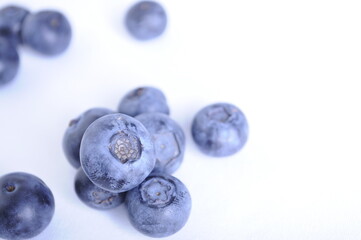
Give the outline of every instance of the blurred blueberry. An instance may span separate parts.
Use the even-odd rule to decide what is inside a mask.
[[[13,44],[7,39],[3,37],[0,37],[0,87],[12,81],[15,77],[18,71],[20,62],[19,56],[17,50]]]
[[[152,136],[154,144],[156,161],[155,167],[153,171],[164,172],[170,174],[174,172],[178,169],[182,162],[184,157],[185,145],[185,136],[183,131],[179,125],[167,115],[160,113],[145,113],[135,117],[145,126]]]
[[[126,114],[133,117],[143,113],[154,112],[160,112],[165,114],[169,114],[169,108],[165,96],[162,91],[156,88],[152,87],[139,87],[127,93],[122,99],[119,104],[118,108],[118,112]]]
[[[65,16],[61,13],[57,11],[46,10],[33,14],[29,14],[25,19],[23,23],[21,34],[22,34],[23,43],[33,49],[45,55],[57,55],[65,51],[69,46],[72,34],[71,27],[69,22]]]
[[[191,208],[191,197],[185,185],[175,177],[163,173],[152,174],[137,187],[127,192],[125,202],[132,225],[138,230],[144,234],[151,237],[167,237],[179,231],[186,223],[189,217]]]
[[[53,216],[55,208],[54,198],[51,191],[42,180],[35,176],[27,173],[17,172],[5,175],[0,178],[0,238],[11,239],[22,239],[31,238],[41,233],[49,224]]]
[[[91,108],[83,113],[75,119],[71,120],[63,138],[63,149],[66,157],[72,166],[76,168],[80,168],[80,162],[79,151],[82,138],[85,131],[92,122],[101,117],[108,114],[114,113],[113,111],[105,108]]]
[[[22,7],[13,5],[10,5],[0,9],[0,36],[8,38],[15,46],[22,42],[20,34],[22,24],[25,18],[29,13],[30,12],[26,9]]]
[[[88,127],[83,136],[80,149],[80,158],[82,167],[85,173],[91,181],[99,187],[112,192],[122,192],[130,190],[142,182],[149,174],[153,170],[155,162],[153,142],[151,136],[145,127],[137,120],[127,115],[118,113],[104,116],[96,120]]]
[[[77,173],[75,179],[75,190],[77,195],[83,203],[93,208],[101,210],[105,210],[114,208],[118,206],[124,202],[125,193],[113,193],[100,188],[92,183],[84,173],[83,169],[80,168]]]
[[[211,156],[220,157],[232,155],[241,149],[247,141],[248,135],[248,124],[245,115],[234,105],[226,103],[217,103],[208,106],[199,111],[194,118],[192,125],[192,135],[195,142],[204,153]]]
[[[166,27],[167,23],[167,17],[164,9],[159,3],[151,1],[141,1],[132,6],[129,10],[126,16],[125,20],[125,24],[128,30],[132,36],[139,40],[149,40],[157,37],[161,35],[164,31]]]

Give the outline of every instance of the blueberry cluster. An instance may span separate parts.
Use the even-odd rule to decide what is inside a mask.
[[[54,214],[55,206],[53,194],[47,185],[42,180],[35,176],[24,172],[16,172],[4,175],[0,179],[0,238],[9,239],[26,239],[31,238],[41,233],[49,224]]]
[[[191,197],[185,185],[176,178],[170,175],[178,169],[183,161],[185,146],[185,136],[183,131],[177,123],[169,117],[169,108],[164,94],[159,89],[152,87],[140,87],[131,91],[122,98],[119,104],[117,112],[104,108],[93,108],[86,111],[70,122],[63,139],[63,148],[66,156],[71,165],[78,169],[75,179],[75,190],[80,200],[90,207],[103,210],[114,208],[125,202],[132,225],[141,232],[152,237],[164,237],[174,234],[184,226],[190,214],[191,204]]]
[[[188,190],[182,182],[171,175],[179,168],[183,161],[185,149],[185,135],[178,123],[169,117],[170,112],[165,95],[159,89],[152,87],[140,87],[131,91],[122,98],[116,111],[104,108],[92,108],[81,114],[78,118],[71,120],[63,138],[63,150],[70,164],[77,169],[74,186],[76,193],[80,200],[90,207],[101,210],[111,209],[125,203],[131,223],[140,232],[151,237],[167,237],[179,231],[187,222],[191,209],[191,198]],[[71,27],[66,17],[58,11],[48,10],[31,13],[25,8],[17,6],[8,6],[0,9],[0,87],[13,80],[18,71],[20,61],[18,51],[19,46],[24,45],[43,55],[54,56],[62,53],[68,48],[72,34]],[[0,238],[11,239],[23,239],[35,237],[46,228],[53,217],[55,207],[53,194],[42,180],[28,173],[16,172],[0,177]],[[201,151],[210,156],[219,157],[229,156],[242,149],[248,138],[248,124],[245,116],[240,109],[230,103],[217,103],[205,107],[197,113],[193,121],[191,130],[193,139]],[[161,4],[151,1],[143,1],[137,3],[130,8],[125,18],[125,25],[132,36],[139,40],[148,40],[160,36],[165,30],[167,23],[167,16]]]
[[[146,235],[153,237],[164,237],[174,234],[182,228],[189,217],[191,206],[191,199],[188,191],[182,182],[170,175],[178,169],[183,161],[185,148],[185,135],[182,129],[174,120],[169,117],[169,109],[166,98],[162,91],[153,87],[139,87],[126,94],[121,100],[118,106],[117,112],[104,108],[92,108],[81,114],[78,118],[71,120],[63,139],[63,148],[66,156],[71,165],[78,169],[75,181],[75,190],[78,196],[86,205],[98,209],[108,209],[116,207],[125,202],[129,215],[130,220],[134,227]],[[192,124],[192,135],[195,142],[205,154],[216,157],[229,156],[241,150],[248,138],[248,124],[244,114],[236,106],[226,103],[217,103],[205,107],[196,114]]]
[[[52,56],[60,54],[66,50],[69,46],[72,34],[70,23],[64,15],[58,11],[50,10],[45,10],[34,13],[20,6],[10,5],[0,9],[0,86],[4,85],[13,80],[17,73],[19,68],[20,60],[18,52],[18,48],[20,44],[24,45],[43,55]]]

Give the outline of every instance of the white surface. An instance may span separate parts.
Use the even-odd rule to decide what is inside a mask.
[[[25,171],[39,176],[50,186],[56,198],[56,213],[49,227],[35,239],[88,239],[149,239],[136,231],[129,223],[124,206],[109,212],[96,211],[82,204],[73,191],[74,170],[65,159],[61,146],[62,137],[69,121],[90,107],[101,106],[115,109],[121,97],[131,89],[144,85],[158,86],[166,93],[171,110],[171,115],[184,128],[187,138],[185,161],[175,175],[188,186],[193,199],[193,207],[189,221],[183,229],[168,239],[183,239],[311,240],[361,240],[361,123],[360,65],[361,61],[360,0],[331,1],[321,0],[289,1],[283,0],[225,1],[161,1],[169,14],[169,26],[162,38],[149,42],[138,42],[129,37],[122,24],[125,11],[134,2],[129,0],[88,1],[18,0],[22,4],[34,11],[50,7],[61,10],[68,16],[73,26],[74,36],[71,46],[65,54],[52,58],[40,56],[27,49],[21,49],[21,68],[15,82],[0,90],[0,174],[16,171]],[[204,106],[219,101],[230,102],[240,107],[248,117],[250,128],[249,142],[241,152],[231,157],[216,159],[205,156],[197,149],[190,136],[190,124],[195,113]],[[0,1],[3,6],[10,1]]]

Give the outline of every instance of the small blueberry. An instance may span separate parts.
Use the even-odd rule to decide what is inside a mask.
[[[189,217],[191,209],[191,198],[189,192],[184,184],[176,178],[170,175],[162,173],[152,173],[138,186],[128,192],[127,193],[125,202],[132,225],[138,230],[144,234],[151,237],[167,237],[179,231],[186,223]]]
[[[199,111],[194,118],[192,125],[192,135],[195,142],[197,144],[201,151],[208,155],[216,157],[230,156],[242,149],[248,138],[248,124],[245,116],[239,108],[231,104],[225,103],[217,103],[208,106]]]
[[[159,3],[152,1],[141,1],[132,6],[129,10],[126,16],[125,20],[125,24],[130,34],[134,37],[139,40],[148,40],[153,39],[161,35],[164,31],[166,27],[167,23],[167,16],[163,7]]]

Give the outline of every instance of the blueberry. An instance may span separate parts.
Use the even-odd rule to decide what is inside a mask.
[[[105,108],[91,108],[83,113],[75,119],[71,120],[63,138],[63,149],[67,159],[73,167],[78,168],[80,167],[80,162],[79,151],[82,137],[85,131],[92,122],[101,117],[108,114],[114,113],[113,111]]]
[[[170,174],[174,172],[178,169],[182,162],[184,156],[185,144],[185,136],[183,131],[179,125],[167,115],[160,113],[144,113],[135,117],[147,128],[151,135],[152,135],[155,149],[156,163],[155,167],[153,171],[164,172]]]
[[[243,114],[239,108],[231,104],[225,103],[217,103],[208,106],[199,111],[194,118],[192,125],[192,135],[195,142],[202,152],[211,156],[220,157],[232,155],[241,149],[247,141],[248,135],[248,124],[244,114]]]
[[[169,108],[165,96],[162,91],[156,88],[152,87],[141,87],[133,90],[126,94],[124,98],[120,102],[118,108],[118,112],[126,114],[130,116],[135,116],[143,113],[154,112],[160,112],[165,114],[169,114]]]
[[[149,176],[137,187],[127,192],[125,202],[132,225],[138,230],[144,234],[151,237],[167,237],[179,231],[185,224],[189,218],[191,207],[191,198],[187,189],[183,183],[175,177],[162,173],[157,173]]]
[[[13,5],[10,5],[0,9],[0,36],[2,36],[8,38],[16,47],[21,41],[20,32],[22,24],[25,18],[29,13],[29,11],[25,8]]]
[[[68,47],[70,43],[72,33],[70,24],[66,17],[62,13],[55,11],[48,10],[46,11],[41,11],[35,14],[29,14],[24,20],[21,32],[24,44],[37,51],[45,55],[57,55],[65,51]]]
[[[49,224],[53,216],[55,207],[53,195],[51,191],[43,181],[37,177],[27,173],[17,172],[5,175],[0,178],[0,238],[11,239],[20,239],[31,238],[41,233]]]
[[[88,178],[85,174],[83,170],[80,168],[77,173],[75,179],[75,190],[77,195],[80,199],[83,202],[87,205],[93,208],[101,210],[111,209],[116,207],[120,205],[120,204],[124,202],[125,193],[115,193],[107,191],[93,184]]]
[[[2,37],[0,37],[0,87],[8,83],[14,79],[17,73],[19,68],[19,64],[20,60],[19,57],[17,50],[13,44],[7,39]]]
[[[147,177],[154,167],[155,161],[154,152],[154,148],[151,136],[144,126],[137,120],[127,115],[118,113],[104,116],[94,121],[84,133],[80,149],[80,159],[82,167],[90,180],[99,187],[112,192],[122,192],[127,191],[141,183]]]
[[[127,14],[125,19],[125,23],[126,27],[132,36],[139,40],[149,40],[157,37],[161,35],[164,31],[166,27],[167,23],[167,17],[164,9],[159,3],[151,1],[141,1],[132,6],[129,10]]]

